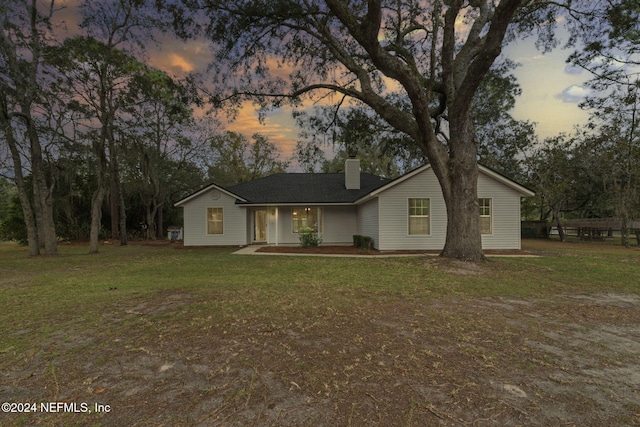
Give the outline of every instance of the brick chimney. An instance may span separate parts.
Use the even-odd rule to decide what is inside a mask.
[[[347,190],[356,189],[360,190],[360,160],[353,158],[348,158],[345,162],[345,186]]]

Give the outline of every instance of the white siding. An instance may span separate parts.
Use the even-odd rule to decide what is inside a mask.
[[[492,235],[482,235],[482,244],[484,249],[521,249],[521,226],[520,207],[521,195],[513,189],[481,173],[478,178],[478,198],[492,198]]]
[[[322,236],[323,244],[353,244],[353,235],[357,234],[357,223],[356,206],[336,206],[334,207],[327,207],[323,208],[324,226]]]
[[[376,246],[381,250],[400,250],[404,249],[429,250],[442,250],[446,239],[446,209],[439,184],[433,172],[430,168],[380,193],[379,198],[379,225],[380,235]],[[492,198],[492,235],[482,235],[483,249],[520,249],[520,194],[513,189],[480,172],[478,180],[478,198]],[[408,198],[430,198],[430,222],[431,234],[427,236],[408,236]]]
[[[246,245],[248,233],[247,226],[246,208],[235,205],[236,199],[217,190],[213,189],[202,194],[190,200],[183,205],[184,211],[184,246]],[[207,234],[207,208],[223,208],[223,234],[213,235]]]
[[[297,233],[292,232],[292,207],[278,207],[278,224],[277,228],[278,238],[278,244],[299,244],[300,242]]]
[[[378,250],[438,250],[443,248],[446,235],[446,210],[440,187],[432,170],[430,168],[382,192],[379,196],[379,229]],[[408,234],[408,198],[430,198],[430,226],[431,234],[427,236],[416,236]]]
[[[375,198],[359,206],[357,211],[358,217],[358,230],[357,234],[371,237],[375,248],[379,248],[379,226],[378,199]]]

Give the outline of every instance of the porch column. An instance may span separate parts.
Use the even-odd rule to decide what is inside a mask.
[[[279,210],[278,212],[278,207],[275,207],[275,245],[278,246],[278,242],[279,228],[278,223],[279,225],[279,220],[278,216]]]

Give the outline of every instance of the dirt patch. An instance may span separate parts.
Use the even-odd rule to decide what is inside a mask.
[[[415,301],[371,302],[346,311],[322,306],[304,317],[275,323],[268,317],[238,315],[220,319],[204,313],[202,317],[180,318],[181,308],[198,302],[188,294],[166,291],[144,301],[134,300],[106,308],[92,331],[76,331],[72,324],[57,330],[36,352],[21,355],[10,368],[0,374],[0,401],[24,402],[55,401],[109,405],[109,412],[50,414],[0,414],[0,425],[217,426],[332,426],[336,425],[471,426],[609,426],[640,425],[640,378],[636,364],[640,357],[640,296],[631,294],[567,295],[551,300],[464,297]]]

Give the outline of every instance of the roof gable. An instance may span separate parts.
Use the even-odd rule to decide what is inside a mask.
[[[535,192],[491,169],[482,165],[478,164],[478,168],[479,172],[497,181],[518,192],[524,197],[530,197],[535,195]],[[366,194],[356,202],[363,202],[371,198],[376,196],[382,192],[387,190],[431,168],[431,164],[427,164],[410,171],[403,175],[372,191],[370,194]]]
[[[179,207],[196,198],[212,190],[217,190],[234,198],[238,201],[243,202],[247,201],[241,197],[231,192],[226,189],[215,184],[210,184],[195,192],[185,197],[174,204],[175,207]]]

